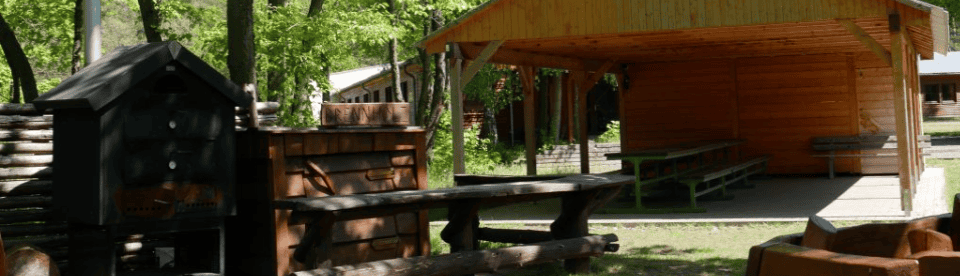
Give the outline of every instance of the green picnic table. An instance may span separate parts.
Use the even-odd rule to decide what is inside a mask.
[[[705,165],[703,154],[714,151],[722,152],[724,159],[730,158],[730,150],[735,146],[743,144],[745,140],[730,139],[726,140],[715,140],[691,142],[667,146],[631,150],[626,152],[605,154],[609,160],[625,160],[633,163],[634,173],[636,178],[634,187],[635,195],[635,207],[624,209],[605,209],[604,212],[623,213],[662,213],[685,212],[705,212],[705,208],[696,208],[695,197],[707,192],[695,193],[695,187],[696,183],[692,183],[690,188],[691,206],[680,208],[647,208],[643,206],[641,198],[643,194],[641,188],[645,185],[671,180],[681,182],[681,178],[691,175],[701,176],[706,175],[714,175],[718,172],[727,173],[731,172],[728,166],[723,166],[718,170],[711,170],[719,166]],[[655,176],[647,178],[640,170],[640,164],[647,160],[667,161],[654,164],[655,168]],[[697,167],[689,166],[681,170],[678,165],[680,158],[697,156]],[[663,173],[659,166],[666,164],[670,166],[669,173]],[[723,190],[724,183],[720,186],[709,189],[719,188]],[[721,163],[728,163],[726,159],[721,161]],[[766,161],[765,157],[762,161]]]

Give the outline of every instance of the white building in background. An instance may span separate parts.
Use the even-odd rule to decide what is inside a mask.
[[[330,96],[330,102],[345,103],[397,102],[393,94],[387,92],[392,90],[393,83],[389,64],[380,64],[331,74],[330,80],[334,90]],[[401,85],[400,90],[404,97],[404,102],[412,102],[419,97],[421,84],[420,75],[422,68],[418,63],[408,61],[400,64],[401,70]],[[320,101],[313,100],[314,109],[319,119]],[[416,104],[411,104],[412,118],[416,111]]]

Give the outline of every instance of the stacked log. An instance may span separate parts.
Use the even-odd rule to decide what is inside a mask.
[[[3,244],[10,246],[21,244],[30,244],[49,254],[59,267],[61,271],[65,271],[67,256],[67,223],[54,215],[51,209],[53,189],[52,177],[53,145],[53,115],[40,113],[32,104],[0,104],[0,231],[3,235]],[[119,268],[133,269],[139,266],[155,265],[156,259],[153,255],[154,248],[158,246],[170,246],[171,235],[152,237],[132,237],[117,242],[126,245],[118,247]],[[279,106],[276,102],[257,103],[260,125],[276,124],[277,119],[276,113]],[[246,111],[238,109],[236,119],[238,126],[242,126],[250,118]]]

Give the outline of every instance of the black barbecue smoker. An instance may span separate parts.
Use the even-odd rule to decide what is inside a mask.
[[[207,272],[223,272],[223,217],[235,214],[235,106],[248,106],[252,98],[233,83],[177,42],[160,42],[124,47],[105,56],[64,81],[57,87],[33,101],[37,109],[54,113],[54,208],[69,224],[69,275],[114,275],[116,268],[115,240],[127,235],[148,234],[189,233],[178,237],[175,262],[178,268]]]

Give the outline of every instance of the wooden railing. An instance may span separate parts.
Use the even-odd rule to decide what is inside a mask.
[[[39,247],[51,255],[63,272],[67,257],[67,226],[65,221],[56,218],[51,209],[53,198],[52,168],[53,154],[53,115],[43,114],[35,109],[32,104],[0,104],[0,231],[5,245],[28,243]],[[119,266],[133,266],[155,262],[155,258],[151,253],[154,248],[172,244],[169,237],[137,237],[129,237],[127,243],[134,243],[134,246],[125,246],[117,253],[122,257]],[[276,102],[257,103],[260,125],[271,125],[277,122],[276,112],[279,106]],[[249,116],[245,110],[237,110],[236,122],[238,126],[246,125]]]

